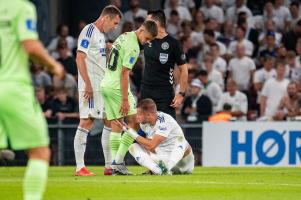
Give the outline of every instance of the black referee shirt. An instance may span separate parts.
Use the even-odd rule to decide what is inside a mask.
[[[149,44],[143,46],[144,51],[145,63],[145,67],[143,76],[142,81],[142,86],[151,87],[166,87],[170,88],[173,84],[173,71],[175,64],[182,65],[186,63],[186,58],[182,48],[180,42],[171,36],[168,35],[161,39],[155,39]]]

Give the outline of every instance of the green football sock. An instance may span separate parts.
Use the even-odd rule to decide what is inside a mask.
[[[120,145],[121,137],[121,133],[115,132],[111,132],[110,135],[110,141],[111,151],[112,161],[114,160],[117,152]]]
[[[124,160],[124,158],[128,150],[130,145],[133,143],[134,139],[126,132],[124,132],[124,134],[122,136],[119,148],[116,155],[115,160],[116,163],[122,163]]]
[[[46,185],[48,174],[48,164],[46,161],[35,159],[30,159],[28,162],[24,178],[23,186],[23,190],[24,200],[41,200],[46,187]]]

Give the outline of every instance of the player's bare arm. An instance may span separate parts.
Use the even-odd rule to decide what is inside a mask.
[[[86,99],[89,99],[93,97],[93,90],[92,88],[90,79],[88,75],[87,68],[85,61],[86,56],[87,56],[84,52],[78,51],[77,50],[76,61],[78,69],[79,72],[85,83],[85,87],[84,96]]]
[[[121,75],[121,88],[122,102],[120,110],[120,113],[124,116],[126,116],[128,114],[129,110],[128,93],[129,78],[129,74],[131,70],[123,66],[122,68]]]
[[[164,137],[159,134],[154,134],[154,137],[151,139],[146,138],[139,136],[135,130],[131,128],[129,128],[127,124],[120,122],[120,120],[114,120],[114,124],[120,127],[123,131],[127,131],[136,141],[146,149],[152,152],[154,152],[155,148],[163,141],[167,138],[165,137]]]
[[[180,90],[181,94],[176,94],[172,102],[171,106],[175,108],[177,108],[183,103],[185,91],[187,90],[188,84],[188,68],[187,64],[184,64],[179,66],[180,74]]]
[[[46,67],[48,71],[49,71],[54,74],[56,78],[61,79],[62,79],[64,75],[64,71],[62,65],[57,62],[49,55],[40,41],[33,39],[29,39],[31,40],[26,40],[22,41],[22,45],[26,52],[29,54],[31,59],[36,63],[38,63]]]

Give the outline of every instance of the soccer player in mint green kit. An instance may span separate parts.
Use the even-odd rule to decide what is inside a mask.
[[[122,129],[120,127],[116,122],[116,120],[122,122],[126,116],[130,128],[137,130],[139,126],[136,117],[136,105],[135,100],[130,90],[129,83],[129,74],[131,70],[136,62],[140,52],[139,43],[142,45],[154,39],[158,32],[156,24],[154,21],[148,20],[143,23],[140,28],[132,32],[127,32],[119,36],[113,44],[110,54],[109,60],[107,63],[107,67],[104,78],[101,84],[101,92],[104,100],[106,116],[111,123],[112,130],[110,136],[110,140],[112,159],[114,159],[111,166],[113,170],[113,175],[132,175],[125,166],[123,161],[128,148],[133,143],[133,138],[125,131],[121,138]]]
[[[9,139],[12,148],[16,150],[28,150],[28,155],[29,159],[26,170],[23,185],[23,192],[24,200],[41,200],[44,192],[47,180],[48,166],[50,156],[50,152],[48,147],[49,141],[46,123],[41,110],[40,106],[35,99],[28,66],[28,57],[30,56],[32,60],[41,64],[54,74],[56,78],[63,78],[63,67],[52,58],[48,54],[41,43],[39,42],[36,30],[36,13],[35,8],[30,2],[23,0],[0,0],[0,93],[0,148],[7,148],[7,140]]]

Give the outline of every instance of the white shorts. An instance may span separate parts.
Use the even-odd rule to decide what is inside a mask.
[[[79,91],[79,110],[80,118],[83,119],[92,118],[97,119],[101,119],[105,118],[104,104],[103,101],[100,91],[93,91],[93,98],[88,100],[83,97],[84,93],[83,91]]]
[[[188,155],[182,158],[171,170],[173,174],[189,174],[193,172],[195,161],[193,152],[191,151]],[[159,151],[161,152],[154,153],[150,153],[150,157],[153,158],[151,159],[157,163],[161,160],[162,160],[166,163],[173,155],[173,152],[175,151],[169,151],[163,152],[165,151]],[[178,142],[175,144],[175,148],[178,148],[179,145],[182,145],[182,153],[184,154],[189,145],[189,144],[186,140],[182,140],[184,141]]]

